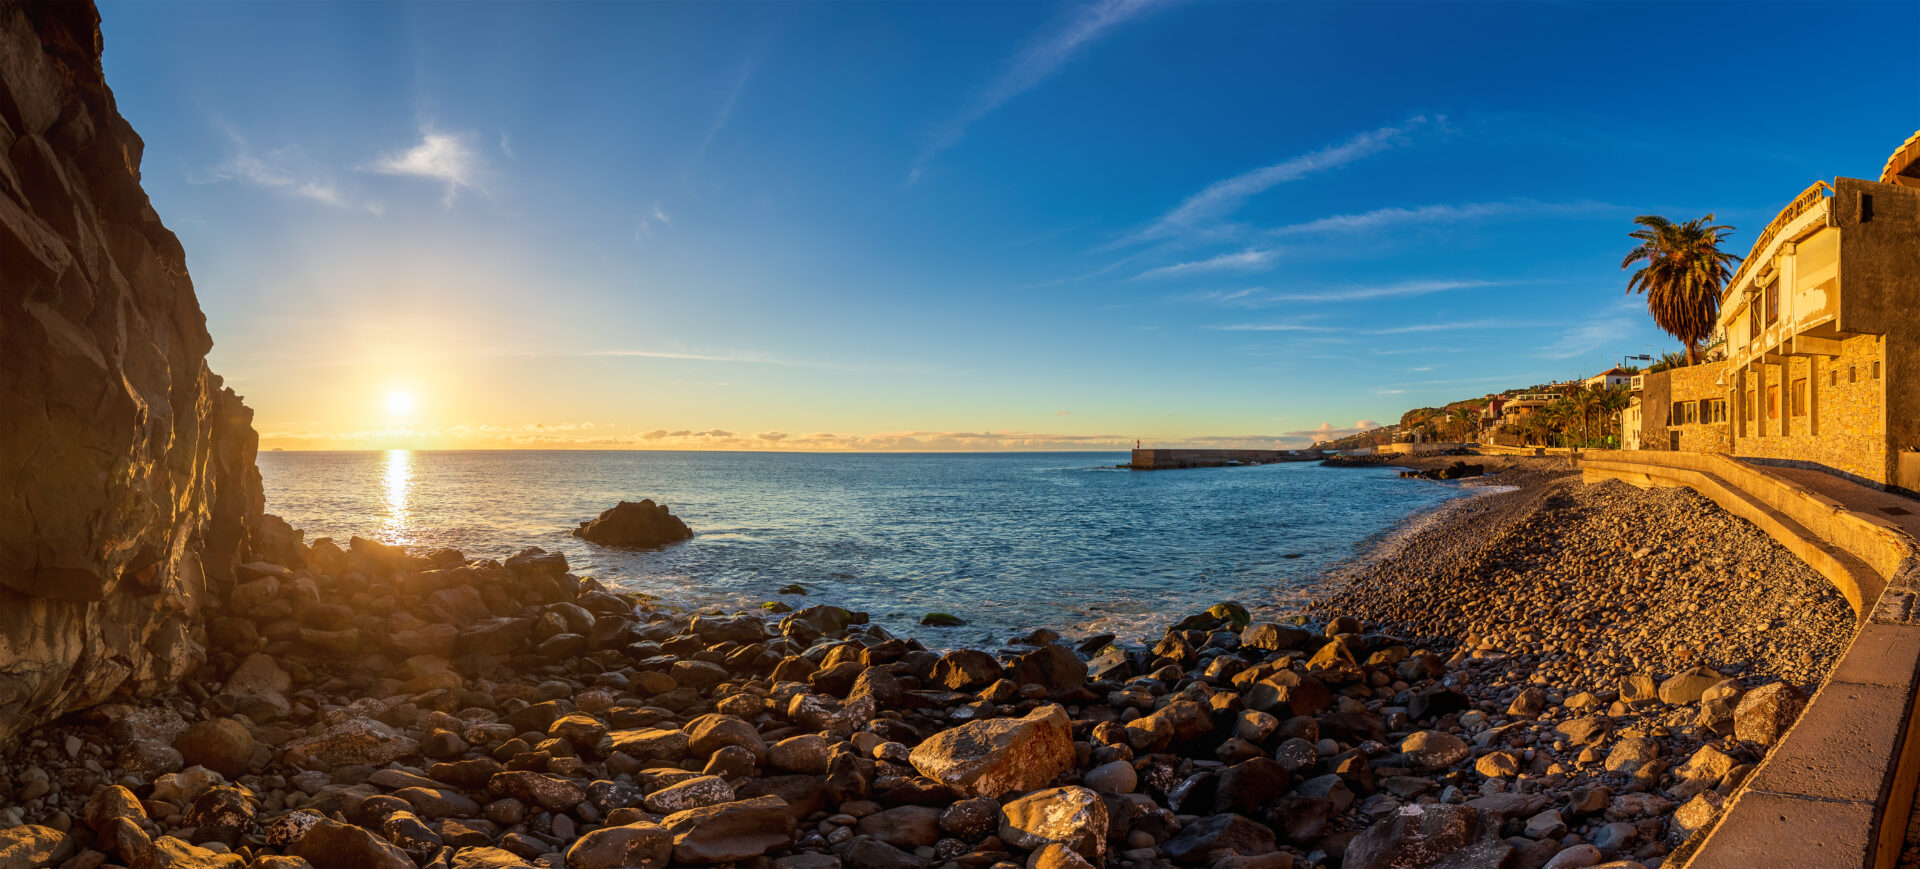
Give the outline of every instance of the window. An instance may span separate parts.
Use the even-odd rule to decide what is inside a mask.
[[[1837,386],[1837,370],[1830,369],[1829,373],[1830,375],[1830,386]]]
[[[1792,381],[1792,416],[1807,416],[1808,398],[1808,380],[1804,378],[1798,378]]]
[[[1849,376],[1849,384],[1857,382],[1857,366],[1849,366],[1848,370]]]
[[[1727,419],[1727,402],[1723,399],[1715,399],[1702,401],[1701,422],[1706,423],[1724,423]]]
[[[1871,379],[1877,380],[1880,379],[1880,362],[1877,360],[1871,363]]]
[[[1699,402],[1693,401],[1685,401],[1672,404],[1669,425],[1680,425],[1695,424],[1699,422]]]
[[[1748,341],[1756,340],[1763,330],[1762,315],[1762,299],[1756,294],[1749,303],[1749,314]]]
[[[1780,392],[1778,384],[1774,384],[1767,387],[1766,408],[1766,418],[1774,420],[1779,419],[1779,406]]]
[[[1765,290],[1766,304],[1766,321],[1769,326],[1778,322],[1779,316],[1779,282],[1777,278],[1769,283]]]

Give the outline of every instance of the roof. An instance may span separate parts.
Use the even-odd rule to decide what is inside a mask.
[[[1618,367],[1615,367],[1599,373],[1592,376],[1586,379],[1590,380],[1611,375],[1618,375],[1625,376],[1632,373]]]
[[[1920,187],[1920,131],[1917,131],[1889,156],[1879,180],[1881,183],[1896,184],[1912,187]]]

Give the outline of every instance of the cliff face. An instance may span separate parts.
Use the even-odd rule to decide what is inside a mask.
[[[203,615],[229,586],[262,509],[252,412],[205,365],[211,342],[175,235],[163,226],[138,182],[143,142],[120,115],[102,74],[98,15],[91,4],[0,2],[0,742],[45,718],[101,701],[119,690],[147,691],[178,680],[204,660]]]

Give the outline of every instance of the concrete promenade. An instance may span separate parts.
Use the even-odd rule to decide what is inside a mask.
[[[1714,829],[1685,862],[1686,869],[1743,869],[1762,866],[1893,868],[1900,858],[1920,772],[1920,606],[1920,503],[1817,472],[1746,464],[1718,454],[1654,451],[1590,451],[1576,457],[1587,480],[1618,479],[1640,486],[1688,486],[1756,525],[1828,578],[1853,606],[1861,621],[1852,643],[1793,728],[1722,811]]]

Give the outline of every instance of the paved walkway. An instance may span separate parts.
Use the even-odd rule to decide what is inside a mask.
[[[1756,464],[1752,466],[1769,474],[1796,484],[1840,503],[1849,509],[1895,523],[1916,539],[1920,541],[1920,500],[1875,489],[1821,471]]]
[[[1920,500],[1878,490],[1820,471],[1764,465],[1753,465],[1768,474],[1793,483],[1838,502],[1849,509],[1896,523],[1915,539],[1920,541]],[[1897,864],[1900,869],[1920,869],[1920,798],[1916,798],[1905,832],[1905,842]]]

